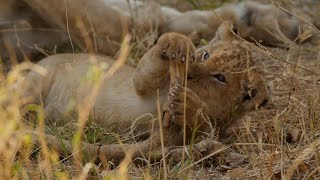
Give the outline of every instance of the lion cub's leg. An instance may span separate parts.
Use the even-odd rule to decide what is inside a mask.
[[[144,55],[139,63],[133,78],[134,84],[137,94],[142,96],[147,95],[155,95],[157,89],[162,90],[168,87],[169,79],[169,60],[182,61],[186,61],[186,58],[192,58],[191,61],[194,61],[195,48],[191,40],[187,37],[183,35],[175,33],[166,33],[160,37],[156,45],[154,46]]]
[[[210,129],[211,125],[208,116],[208,107],[206,103],[202,101],[200,97],[194,92],[190,88],[186,87],[186,88],[179,85],[170,85],[169,95],[165,106],[163,111],[168,111],[171,117],[171,122],[180,126],[183,127],[184,123],[189,130],[195,130],[198,132],[206,132]]]

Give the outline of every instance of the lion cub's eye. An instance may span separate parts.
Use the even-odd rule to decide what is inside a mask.
[[[210,56],[208,52],[204,50],[202,57],[202,61],[203,61],[209,58]]]
[[[220,74],[216,74],[212,76],[218,81],[222,83],[226,83],[226,79],[224,75]]]

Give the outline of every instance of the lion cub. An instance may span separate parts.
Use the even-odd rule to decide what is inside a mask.
[[[193,10],[185,12],[181,12],[169,7],[161,6],[154,2],[134,0],[101,0],[97,1],[79,0],[69,0],[67,7],[64,0],[47,1],[39,0],[23,0],[28,6],[28,8],[38,13],[40,17],[53,27],[72,32],[71,36],[80,47],[85,47],[87,36],[94,40],[95,49],[97,52],[109,55],[114,55],[118,52],[123,35],[128,32],[134,35],[140,42],[142,39],[147,48],[159,35],[170,32],[175,32],[189,36],[196,45],[200,44],[201,40],[203,39],[208,41],[213,38],[222,21],[232,21],[238,29],[238,35],[243,38],[252,41],[274,46],[286,47],[299,36],[300,28],[303,24],[300,20],[283,11],[271,4],[264,4],[252,1],[248,1],[237,3],[226,4],[214,10]],[[66,21],[66,8],[67,8],[69,21]]]
[[[300,31],[303,32],[308,27],[303,25],[303,23],[297,18],[271,4],[264,4],[252,1],[245,1],[240,3],[232,3],[224,5],[214,10],[203,11],[195,10],[185,12],[171,18],[164,30],[166,32],[177,32],[190,36],[194,42],[198,42],[201,39],[211,39],[215,34],[222,21],[231,21],[237,27],[238,35],[246,40],[260,42],[267,45],[278,46],[288,45],[299,36]]]
[[[190,64],[188,74],[186,110],[187,116],[187,126],[191,128],[197,127],[202,131],[207,131],[210,123],[221,129],[235,118],[266,103],[268,96],[266,84],[263,78],[263,73],[254,68],[262,57],[244,43],[238,40],[228,29],[233,25],[227,21],[220,27],[214,40],[206,46],[196,50],[191,40],[186,36],[175,33],[167,33],[161,36],[157,43],[143,56],[136,69],[125,65],[118,70],[111,78],[105,81],[99,91],[91,113],[95,122],[106,128],[112,124],[119,124],[119,128],[130,127],[133,122],[144,114],[149,113],[155,114],[157,110],[157,89],[159,89],[161,104],[166,103],[165,111],[169,111],[174,122],[181,126],[183,122],[183,108],[184,88],[179,86],[169,86],[169,61],[185,63],[187,57],[190,57]],[[114,62],[111,58],[103,56],[86,54],[59,54],[44,59],[38,63],[49,71],[45,77],[33,72],[28,73],[25,79],[28,85],[23,89],[25,97],[33,97],[32,103],[42,103],[45,109],[47,119],[51,122],[60,124],[68,121],[67,117],[76,112],[76,104],[81,103],[90,92],[90,83],[84,84],[84,80],[90,69],[90,58],[95,58],[98,62],[110,64]],[[195,124],[194,118],[199,111],[210,119],[211,123],[202,118]],[[150,118],[143,122],[151,122]]]

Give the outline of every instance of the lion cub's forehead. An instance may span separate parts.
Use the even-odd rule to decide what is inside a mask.
[[[226,43],[218,43],[210,46],[204,47],[206,51],[210,54],[210,58],[209,58],[207,63],[209,63],[211,67],[211,68],[218,69],[223,71],[227,71],[236,72],[244,71],[249,68],[251,68],[255,66],[261,62],[258,57],[257,55],[252,49],[245,45],[239,42],[230,42]]]

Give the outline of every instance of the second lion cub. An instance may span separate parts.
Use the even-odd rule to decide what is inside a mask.
[[[266,84],[263,78],[263,73],[255,68],[262,56],[245,44],[237,39],[229,30],[228,25],[232,28],[232,24],[228,22],[221,25],[217,33],[217,38],[208,45],[196,50],[191,40],[183,35],[175,33],[167,33],[161,36],[157,43],[142,57],[137,69],[127,66],[123,66],[113,76],[102,84],[92,110],[93,119],[101,126],[106,127],[116,123],[121,128],[128,128],[139,117],[146,113],[156,114],[157,89],[159,89],[161,103],[167,101],[168,106],[164,109],[170,112],[175,123],[179,125],[183,124],[183,108],[184,88],[177,86],[169,88],[169,61],[174,61],[185,63],[187,57],[191,58],[188,74],[187,99],[186,104],[187,112],[187,127],[193,128],[197,125],[200,131],[207,131],[210,124],[214,124],[218,128],[224,128],[229,122],[243,114],[247,111],[252,110],[264,104],[268,98],[268,94]],[[76,103],[87,103],[83,101],[90,92],[92,83],[83,83],[90,69],[90,58],[95,58],[98,62],[110,64],[114,62],[111,58],[103,56],[86,54],[59,54],[44,59],[38,63],[49,71],[47,76],[42,76],[33,72],[28,73],[25,79],[27,85],[23,90],[23,97],[33,97],[32,103],[43,103],[48,121],[60,124],[65,122],[66,117],[77,112]],[[211,123],[201,118],[196,124],[194,119],[198,109],[211,119]],[[145,121],[151,122],[151,119]]]

